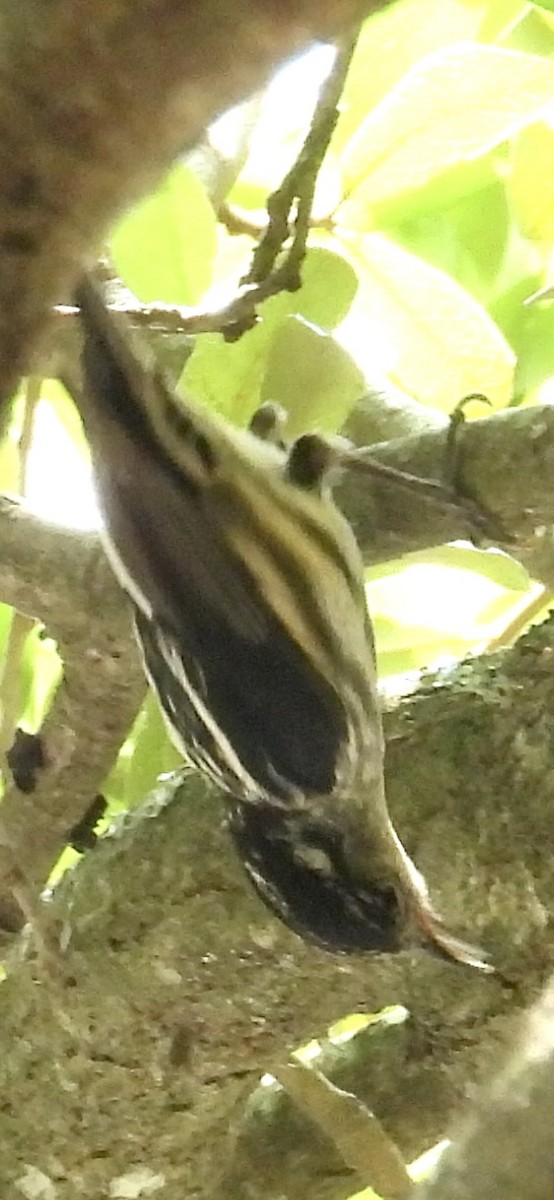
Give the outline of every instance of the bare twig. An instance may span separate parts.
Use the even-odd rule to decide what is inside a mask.
[[[267,220],[255,221],[249,212],[241,210],[236,206],[223,202],[218,209],[218,219],[231,236],[245,235],[257,240],[261,237],[267,227]]]
[[[306,245],[316,181],[339,115],[338,106],[359,33],[357,29],[341,43],[332,68],[322,88],[307,136],[296,161],[276,191],[269,197],[267,205],[269,220],[267,228],[253,255],[251,266],[245,278],[245,283],[260,283],[269,277],[285,242],[290,234],[290,225],[293,206],[297,204],[292,244],[284,262],[278,270],[284,288],[293,292],[300,287],[300,270],[306,251]]]

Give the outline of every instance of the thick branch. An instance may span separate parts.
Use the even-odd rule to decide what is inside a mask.
[[[0,1060],[10,1075],[9,1108],[3,1108],[3,1174],[7,1186],[22,1174],[22,1163],[34,1162],[55,1178],[61,1200],[69,1200],[78,1185],[87,1200],[108,1191],[113,1178],[143,1163],[164,1176],[169,1200],[192,1194],[206,1200],[224,1192],[232,1200],[250,1194],[343,1200],[359,1185],[315,1127],[301,1125],[301,1141],[286,1140],[258,1110],[250,1134],[243,1122],[238,1143],[222,1141],[243,1110],[240,1103],[264,1069],[277,1069],[286,1049],[319,1032],[345,1011],[374,1011],[395,999],[407,1005],[412,1020],[389,1033],[394,1043],[380,1053],[377,1045],[359,1073],[334,1076],[341,1087],[354,1087],[409,1157],[444,1133],[450,1111],[460,1106],[471,1080],[486,1079],[498,1057],[498,1044],[510,1038],[514,1009],[531,996],[549,966],[548,915],[554,905],[553,882],[547,846],[554,752],[551,735],[553,623],[536,630],[509,653],[492,661],[467,663],[451,675],[430,680],[427,688],[388,717],[388,788],[395,821],[450,923],[485,943],[512,984],[427,959],[334,959],[304,945],[275,921],[245,884],[221,824],[221,802],[199,782],[189,781],[181,796],[153,820],[156,807],[147,808],[84,860],[60,888],[50,909],[72,935],[64,970],[78,985],[37,988],[30,962],[0,989]],[[20,1037],[22,1012],[26,1013],[25,1038]]]
[[[17,929],[22,917],[11,892],[15,879],[23,869],[26,887],[37,893],[43,887],[73,825],[79,821],[103,783],[144,698],[145,685],[136,647],[132,638],[127,604],[113,577],[97,535],[80,533],[44,523],[18,503],[4,497],[0,503],[0,555],[3,564],[2,600],[45,623],[49,634],[56,639],[63,664],[63,678],[41,731],[47,767],[37,775],[36,787],[27,795],[14,786],[9,788],[1,805],[0,866],[0,929]]]
[[[484,419],[467,423],[458,431],[459,451],[458,486],[461,494],[473,499],[491,517],[499,532],[494,541],[523,562],[532,575],[550,587],[554,585],[554,554],[549,531],[554,522],[551,481],[554,468],[554,411],[548,405],[521,409],[508,409]],[[368,489],[356,478],[348,476],[336,491],[337,498],[352,523],[366,563],[375,563],[398,557],[408,551],[441,544],[471,534],[471,523],[449,506],[436,505],[395,485],[377,482]],[[443,431],[438,428],[371,447],[373,453],[380,461],[423,477],[440,479],[447,465],[446,424]]]

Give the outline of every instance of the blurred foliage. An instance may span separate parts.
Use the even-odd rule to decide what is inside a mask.
[[[214,333],[198,336],[179,385],[238,423],[246,423],[261,400],[271,397],[289,408],[291,433],[314,427],[337,431],[369,381],[387,376],[410,396],[447,414],[468,391],[485,392],[495,407],[550,400],[554,375],[553,315],[548,302],[525,306],[525,298],[551,283],[554,240],[554,23],[547,4],[530,5],[509,0],[399,0],[365,22],[352,60],[337,125],[316,188],[313,223],[300,291],[275,295],[260,307],[260,322],[233,344]],[[296,158],[308,128],[319,87],[334,58],[330,47],[318,47],[279,73],[266,92],[224,116],[192,155],[174,168],[158,192],[121,221],[112,238],[111,251],[120,276],[141,300],[214,308],[232,297],[251,260],[255,230],[263,228],[265,202]],[[376,629],[380,671],[383,681],[501,643],[505,630],[512,638],[541,607],[541,589],[506,555],[459,545],[434,549],[370,571],[367,595]],[[18,447],[25,418],[25,396],[17,396],[0,445],[0,488],[21,488],[48,517],[87,525],[96,521],[88,458],[78,419],[62,388],[47,379],[33,415],[34,437],[22,468]],[[149,700],[120,754],[105,787],[112,811],[134,804],[159,774],[178,765],[155,704]],[[18,652],[20,722],[38,728],[60,673],[52,644],[34,629]],[[0,647],[5,658],[12,617],[0,608]],[[221,215],[222,201],[247,232],[234,233]]]

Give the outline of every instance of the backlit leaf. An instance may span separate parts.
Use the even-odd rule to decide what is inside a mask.
[[[296,316],[290,316],[279,325],[270,348],[260,398],[276,401],[284,406],[290,415],[286,431],[293,437],[304,431],[313,429],[325,432],[334,432],[341,427],[355,402],[364,391],[364,376],[346,350],[329,334]]]
[[[424,186],[434,177],[458,163],[470,161],[485,154],[542,115],[554,97],[554,63],[535,55],[475,44],[451,46],[429,56],[415,66],[367,117],[349,146],[343,160],[346,200],[339,210],[339,217],[346,225],[367,224],[367,210],[382,206],[402,193]]]
[[[384,369],[405,391],[426,403],[450,412],[459,399],[472,392],[483,392],[495,407],[507,405],[512,395],[515,357],[511,348],[484,308],[448,275],[396,245],[378,232],[348,239],[349,251],[360,263],[360,297],[358,303],[367,317],[367,337],[371,334],[380,345]]]
[[[216,248],[216,225],[215,214],[202,184],[191,170],[180,164],[172,170],[156,193],[139,204],[122,221],[116,229],[111,242],[111,251],[118,273],[140,300],[147,303],[158,300],[177,305],[195,305],[210,285]]]

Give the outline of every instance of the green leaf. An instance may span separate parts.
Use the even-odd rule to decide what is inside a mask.
[[[445,658],[460,658],[476,647],[487,643],[515,617],[522,613],[537,589],[518,564],[498,552],[480,552],[469,546],[455,545],[411,555],[368,571],[367,600],[375,630],[379,673],[381,678],[414,670],[434,668]]]
[[[534,124],[524,130],[515,138],[512,150],[512,168],[508,183],[508,192],[516,219],[524,236],[535,241],[551,241],[554,237],[554,128],[544,120]]]
[[[523,17],[510,28],[506,30],[503,43],[508,48],[515,49],[528,53],[538,54],[544,57],[551,57],[554,51],[554,31],[552,19],[546,11],[530,5],[525,6],[526,11]]]
[[[171,772],[183,765],[183,760],[171,742],[159,707],[153,695],[149,692],[127,740],[122,748],[117,762],[106,783],[105,790],[113,808],[131,808],[148,794],[161,774]]]
[[[137,206],[117,227],[111,242],[112,255],[118,272],[127,284],[143,302],[162,300],[168,304],[195,305],[210,285],[217,243],[217,233],[215,215],[203,186],[190,169],[181,164],[173,169],[157,192]]]
[[[406,1024],[410,1020],[410,1015],[406,1008],[399,1004],[393,1004],[375,1012],[355,1012],[337,1020],[327,1029],[327,1037],[332,1042],[339,1043],[347,1041],[363,1029],[373,1026],[377,1036],[392,1027]]]
[[[0,659],[4,659],[6,653],[8,641],[11,629],[14,610],[11,606],[0,602]]]
[[[25,401],[24,396],[24,384],[21,384],[16,394],[7,400],[3,418],[0,442],[0,490],[10,492],[18,493],[21,486],[21,457],[19,445]]]
[[[362,310],[367,320],[367,339],[373,337],[379,347],[382,369],[405,391],[428,404],[449,412],[461,397],[475,391],[484,393],[495,407],[507,405],[512,396],[515,359],[512,349],[485,310],[450,277],[376,233],[349,239],[347,244],[352,259],[358,261],[360,268],[360,288],[357,310]]]
[[[303,268],[302,288],[296,293],[281,293],[260,306],[260,320],[254,329],[243,335],[237,343],[226,343],[220,334],[201,335],[181,377],[180,387],[239,425],[246,423],[259,404],[262,381],[265,373],[268,352],[278,326],[291,313],[298,314],[323,329],[332,329],[347,313],[357,289],[356,273],[343,256],[318,247],[309,250]],[[291,363],[291,376],[296,367]]]
[[[338,211],[338,218],[349,227],[367,224],[367,209],[385,205],[400,194],[423,186],[440,173],[460,162],[468,162],[484,154],[518,132],[523,126],[540,117],[554,95],[554,63],[538,56],[481,45],[458,45],[439,51],[420,62],[368,116],[344,156],[343,166],[347,199]]]
[[[286,431],[293,437],[310,428],[332,433],[340,428],[365,387],[364,376],[347,351],[330,335],[297,316],[288,316],[278,327],[269,350],[266,368],[261,390],[261,400],[273,400],[284,406],[290,415]]]
[[[498,149],[477,159],[456,164],[433,176],[422,186],[414,190],[400,191],[389,198],[384,206],[379,206],[375,209],[359,206],[356,210],[353,226],[356,230],[370,232],[378,222],[381,229],[385,230],[402,222],[425,217],[432,221],[436,213],[465,199],[474,198],[484,191],[494,180],[498,180]],[[344,210],[348,214],[348,207],[340,210],[340,221]],[[365,223],[362,218],[364,211],[366,216]]]
[[[530,577],[522,564],[503,552],[495,549],[480,550],[472,546],[461,543],[454,543],[408,554],[397,560],[390,561],[368,569],[367,579],[373,582],[379,579],[390,578],[401,573],[409,566],[417,564],[454,568],[475,573],[483,578],[488,579],[499,586],[513,592],[525,592],[530,586]]]
[[[521,402],[532,393],[554,374],[554,310],[550,301],[526,305],[526,300],[538,290],[544,282],[542,275],[525,273],[521,268],[518,276],[515,269],[510,277],[512,281],[490,306],[491,314],[503,330],[514,350],[517,362],[514,384],[514,395],[517,402]],[[536,254],[531,244],[518,237],[518,247],[532,251],[528,258],[536,260]]]
[[[436,549],[431,555],[431,560],[439,564],[472,571],[510,592],[526,592],[532,584],[527,571],[520,562],[501,551],[494,549],[480,550],[473,547],[454,544]]]
[[[504,645],[508,641],[512,642],[536,617],[535,600],[540,603],[540,613],[539,620],[544,620],[551,606],[549,596],[539,584],[533,584],[529,589],[528,593],[523,595],[518,604],[514,604],[514,598],[508,591],[494,597],[483,608],[480,614],[480,622],[486,640],[504,638]],[[509,630],[517,622],[517,633],[510,637]],[[533,611],[529,617],[529,607],[533,607]]]
[[[47,636],[43,627],[35,626],[26,638],[20,661],[20,685],[21,711],[18,720],[28,731],[34,732],[39,729],[50,706],[54,694],[62,676],[62,668],[56,644],[52,638]]]
[[[382,1200],[382,1197],[373,1190],[370,1186],[361,1191],[350,1196],[347,1200]]]
[[[193,397],[240,426],[246,424],[258,404],[268,346],[275,328],[292,307],[292,299],[286,295],[279,295],[267,301],[260,309],[261,320],[237,342],[227,343],[221,334],[209,333],[200,336],[180,378],[178,390]]]
[[[525,7],[520,0],[474,0],[470,3],[465,0],[404,0],[370,17],[363,26],[341,101],[341,113],[332,145],[337,150],[343,149],[369,110],[385,97],[413,65],[424,57],[450,44],[479,39],[490,40],[499,34]]]
[[[373,617],[377,648],[378,677],[382,680],[388,677],[415,671],[435,668],[443,659],[458,659],[464,657],[471,645],[470,639],[454,632],[436,631],[431,626],[400,620],[389,619],[383,613]]]
[[[323,329],[329,331],[335,328],[347,314],[356,295],[358,284],[356,274],[347,258],[340,253],[334,252],[322,247],[313,246],[308,250],[302,270],[302,288],[292,296],[294,312]]]
[[[540,304],[535,304],[522,309],[514,336],[514,347],[518,356],[515,388],[518,395],[524,396],[554,376],[554,311],[551,301]],[[533,289],[529,288],[527,295],[532,293]]]
[[[385,232],[412,252],[455,278],[457,282],[482,301],[495,289],[497,278],[504,264],[510,229],[510,217],[504,185],[493,172],[490,160],[486,158],[480,165],[485,168],[479,179],[475,178],[474,166],[455,169],[447,174],[452,183],[454,174],[460,186],[465,175],[462,192],[453,197],[446,195],[442,186],[445,176],[417,193],[417,204],[411,204],[405,213],[390,222],[388,214]],[[464,191],[471,175],[474,187]]]

